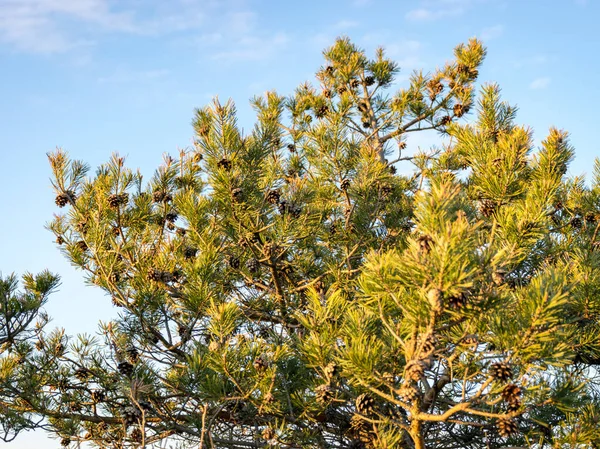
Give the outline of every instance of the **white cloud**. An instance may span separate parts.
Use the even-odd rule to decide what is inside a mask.
[[[170,0],[166,2],[158,0],[0,0],[0,45],[5,44],[18,51],[34,53],[61,53],[98,43],[108,33],[123,33],[144,36],[163,36],[171,34],[173,43],[196,46],[208,59],[227,60],[255,60],[268,58],[287,45],[288,38],[287,34],[262,28],[258,16],[255,12],[244,8],[245,0]],[[122,81],[131,77],[139,77],[140,73],[126,75],[118,73],[102,78],[102,82]],[[339,22],[339,27],[352,27],[352,21]]]
[[[421,0],[421,6],[408,11],[405,15],[406,20],[415,22],[426,21],[432,21],[444,18],[460,16],[477,3],[483,3],[488,0]]]
[[[551,80],[549,77],[539,77],[541,78],[537,78],[530,83],[529,87],[534,90],[543,89],[547,88],[550,84]]]
[[[248,34],[240,37],[232,42],[224,49],[213,54],[211,59],[232,63],[238,61],[255,61],[268,59],[273,56],[278,51],[284,48],[287,44],[289,40],[288,36],[284,33],[275,33],[277,34],[264,36],[253,34]]]
[[[63,52],[72,48],[89,43],[88,39],[74,37],[65,32],[61,24],[61,20],[70,20],[93,25],[104,29],[131,32],[135,27],[130,14],[122,12],[115,12],[111,11],[107,0],[3,0],[0,4],[0,41],[10,44],[19,50],[37,53],[48,53]]]
[[[184,30],[198,29],[206,24],[208,15],[222,15],[223,5],[216,0],[172,0],[168,2],[131,0],[0,0],[0,41],[19,51],[35,53],[54,53],[65,52],[82,45],[88,45],[94,38],[108,32],[144,35],[163,35]],[[242,27],[247,18],[239,17],[235,25]]]
[[[407,20],[414,21],[418,21],[433,20],[437,14],[432,11],[424,8],[416,9],[407,12],[405,16]]]
[[[420,55],[422,47],[421,42],[414,40],[406,40],[398,42],[391,42],[383,46],[386,52],[386,55],[396,62],[399,66],[403,75],[397,79],[399,80],[407,76],[411,71],[424,65]]]
[[[504,29],[503,25],[495,25],[495,26],[484,28],[480,34],[480,38],[485,41],[487,41],[498,38],[503,34],[504,30]]]
[[[556,61],[558,59],[554,56],[550,57],[550,56],[543,54],[539,54],[531,56],[520,58],[512,61],[512,65],[516,68],[519,68],[542,65],[552,61]]]
[[[334,25],[334,28],[338,30],[343,30],[357,27],[359,24],[358,22],[349,20],[341,20]]]

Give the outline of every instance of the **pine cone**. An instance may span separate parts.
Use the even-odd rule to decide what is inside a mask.
[[[511,404],[520,403],[520,398],[522,394],[521,388],[514,384],[509,384],[504,387],[501,393],[502,399]]]
[[[231,161],[226,158],[222,158],[217,164],[217,167],[222,169],[226,171],[230,171],[232,166],[232,165]]]
[[[236,270],[240,268],[240,261],[238,257],[231,255],[229,255],[227,259],[228,264],[231,268]]]
[[[333,92],[329,89],[324,89],[323,92],[323,96],[326,98],[331,98],[333,96]]]
[[[427,298],[431,307],[431,310],[436,314],[440,314],[443,310],[443,293],[439,288],[430,289],[427,295]]]
[[[338,374],[339,370],[337,365],[333,361],[326,366],[324,370],[325,376],[329,379],[333,378],[334,377]]]
[[[178,215],[175,211],[171,211],[165,214],[165,221],[169,223],[173,223],[177,220],[178,216]]]
[[[421,349],[421,355],[425,357],[434,352],[438,343],[438,339],[433,334],[429,334],[424,337],[424,339],[422,335],[419,336],[419,345]]]
[[[196,257],[197,253],[198,253],[198,249],[194,247],[188,246],[184,248],[184,250],[183,254],[185,259],[188,260],[192,259],[192,258]]]
[[[325,117],[329,111],[329,109],[327,105],[321,105],[315,112],[315,116],[320,119]]]
[[[467,302],[467,294],[463,292],[454,295],[447,298],[448,303],[451,308],[455,309],[459,309],[465,306]]]
[[[360,84],[359,80],[354,78],[350,80],[350,87],[354,89],[356,89]]]
[[[280,200],[280,194],[279,190],[275,189],[269,190],[266,196],[266,200],[271,204],[278,204]]]
[[[504,284],[506,280],[506,270],[502,269],[498,269],[492,273],[492,281],[493,281],[495,285],[500,286]]]
[[[261,355],[255,359],[253,363],[253,367],[258,371],[263,371],[268,368],[268,364],[264,357]]]
[[[414,385],[406,384],[400,388],[399,393],[400,397],[406,402],[413,402],[417,399],[419,395],[419,391]]]
[[[321,404],[324,404],[330,401],[333,397],[333,392],[331,386],[328,384],[324,384],[315,388],[315,397],[317,402]]]
[[[80,251],[85,252],[88,248],[88,246],[85,241],[81,240],[80,239],[77,243],[76,241],[76,246]]]
[[[354,440],[351,447],[364,449],[365,448],[374,448],[373,443],[373,434],[371,430],[371,426],[358,415],[353,415],[350,421],[350,430],[352,434],[359,438],[358,440]]]
[[[164,202],[162,203],[164,203],[172,201],[172,196],[169,194],[165,192],[160,190],[157,190],[153,192],[153,202],[158,203]]]
[[[504,383],[512,378],[513,374],[512,370],[509,364],[503,362],[499,362],[491,365],[490,372],[493,378]]]
[[[482,199],[479,203],[479,208],[478,206],[479,211],[483,216],[487,218],[491,217],[494,212],[495,212],[497,208],[497,204],[493,201],[488,199]]]
[[[83,382],[87,381],[92,375],[92,373],[88,370],[84,368],[79,368],[74,372],[74,376],[79,380]]]
[[[451,121],[451,117],[448,115],[442,116],[438,123],[438,126],[444,126],[448,125]]]
[[[420,235],[417,239],[421,252],[425,254],[429,254],[430,251],[433,243],[433,239],[431,236],[424,234],[425,235]]]
[[[457,74],[468,74],[470,69],[468,65],[462,63],[458,63],[456,69]]]
[[[498,430],[499,434],[503,437],[508,437],[514,434],[518,431],[518,427],[516,422],[512,419],[499,419],[497,425]]]
[[[582,226],[582,221],[580,217],[574,217],[570,220],[569,224],[570,224],[572,228],[576,229],[580,229]]]
[[[143,436],[142,431],[138,428],[134,428],[130,434],[130,439],[134,442],[138,443],[142,442]]]
[[[148,272],[147,277],[148,280],[158,282],[162,279],[162,271],[159,270],[155,268],[151,268]]]
[[[520,400],[507,404],[507,412],[510,413],[518,411],[521,407],[521,405],[522,405]]]
[[[466,110],[465,106],[459,103],[458,103],[453,106],[453,112],[455,116],[460,118],[461,117],[465,114]]]
[[[365,77],[365,85],[368,86],[372,86],[375,82],[375,77],[373,76],[369,76]]]
[[[381,184],[380,190],[382,198],[387,198],[393,191],[393,187],[390,185],[386,183],[385,182],[382,186]]]
[[[121,416],[123,420],[125,427],[129,426],[136,423],[138,419],[141,415],[141,412],[135,407],[131,405],[127,405],[121,409]]]
[[[71,443],[71,441],[69,437],[65,437],[61,439],[60,444],[60,445],[64,447],[68,447]]]
[[[120,205],[120,200],[119,195],[115,194],[112,194],[108,197],[107,201],[110,208],[114,209],[118,209]]]
[[[357,397],[355,402],[356,408],[358,412],[364,415],[369,415],[373,413],[375,404],[375,400],[367,393],[363,393]]]
[[[258,272],[260,264],[259,263],[257,259],[253,258],[250,258],[246,263],[246,267],[250,273],[254,274]]]
[[[96,403],[103,402],[105,399],[105,395],[104,391],[100,390],[94,390],[91,394],[91,398],[94,403]]]
[[[291,143],[287,145],[287,149],[292,153],[294,153],[296,150],[295,144]]]
[[[243,192],[241,188],[235,188],[231,190],[231,192],[232,200],[236,203],[238,203],[242,201],[243,199]]]
[[[128,362],[124,361],[120,362],[117,366],[119,373],[127,377],[130,377],[133,373],[134,368],[132,364]]]
[[[349,179],[345,178],[341,181],[340,185],[340,189],[345,192],[346,191],[347,191],[351,183]]]
[[[405,366],[405,372],[404,377],[415,382],[419,381],[423,376],[425,371],[426,365],[423,361],[419,360],[412,360]]]
[[[72,190],[68,190],[66,191],[58,194],[55,199],[55,204],[59,207],[61,208],[65,206],[70,202],[74,202],[76,198],[75,194]]]
[[[132,346],[126,349],[127,356],[130,362],[133,364],[137,363],[139,359],[139,353],[135,347]]]
[[[61,245],[65,243],[65,241],[63,237],[59,235],[59,237],[58,235],[55,242],[59,245]]]
[[[441,93],[444,89],[444,85],[442,83],[439,79],[433,79],[429,81],[427,86],[430,92],[434,97]]]

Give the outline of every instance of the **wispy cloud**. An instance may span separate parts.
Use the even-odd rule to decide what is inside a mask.
[[[84,37],[70,35],[61,25],[65,19],[110,30],[132,32],[135,27],[130,13],[112,11],[107,0],[3,0],[0,4],[0,41],[10,44],[19,50],[38,53],[48,53],[63,52],[77,46],[84,45],[90,41]]]
[[[236,0],[225,2],[218,0],[170,0],[166,2],[157,0],[0,0],[0,43],[18,51],[43,54],[64,53],[76,48],[89,47],[99,43],[110,33],[132,34],[142,36],[172,36],[173,41],[188,44],[192,43],[209,59],[225,61],[266,59],[285,47],[288,41],[287,34],[261,26],[258,14],[243,7],[246,1]],[[100,80],[104,82],[121,81],[141,75],[117,73]],[[352,27],[350,20],[337,24],[341,27]]]
[[[541,78],[537,78],[531,82],[529,86],[530,88],[536,90],[543,89],[547,88],[550,84],[552,80],[548,77],[539,77]]]
[[[536,55],[524,57],[519,58],[512,61],[511,62],[514,68],[518,68],[538,66],[557,60],[556,56],[551,56],[544,54],[536,54]]]
[[[265,60],[271,58],[287,46],[290,39],[287,33],[276,30],[270,30],[262,25],[259,17],[255,12],[247,10],[230,10],[215,14],[207,24],[209,32],[202,34],[194,40],[196,48],[200,51],[209,59],[229,63]]]
[[[351,28],[355,28],[359,26],[359,22],[350,20],[341,20],[335,24],[334,28],[338,30],[346,30]]]
[[[500,25],[497,25],[485,28],[481,31],[480,36],[479,36],[482,40],[487,41],[498,38],[503,34],[504,30],[504,26],[499,24]]]
[[[429,21],[433,21],[445,18],[459,16],[463,14],[476,3],[480,3],[487,0],[421,0],[420,6],[408,11],[405,15],[405,19],[412,22]]]
[[[205,25],[207,15],[221,7],[217,0],[172,0],[168,2],[152,1],[142,2],[133,0],[0,0],[0,42],[18,51],[34,53],[63,53],[83,45],[89,45],[95,42],[96,38],[108,33],[122,33],[142,35],[163,35],[184,30],[196,29]]]
[[[230,63],[240,61],[255,61],[268,59],[275,55],[277,52],[285,47],[289,40],[288,36],[284,33],[276,33],[276,34],[263,36],[259,35],[249,34],[240,37],[228,45],[223,49],[214,53],[210,58]]]

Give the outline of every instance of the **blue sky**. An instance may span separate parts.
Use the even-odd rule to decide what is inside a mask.
[[[596,106],[600,98],[600,63],[599,0],[348,0],[344,1],[158,0],[0,0],[0,183],[4,214],[0,224],[0,271],[6,273],[50,269],[62,275],[64,283],[47,308],[57,326],[66,327],[69,333],[95,330],[98,319],[108,319],[114,312],[100,292],[84,285],[82,277],[58,253],[51,234],[42,227],[57,212],[49,180],[50,173],[45,154],[58,145],[95,167],[107,160],[113,151],[127,156],[128,164],[150,176],[161,160],[161,155],[190,145],[193,136],[190,124],[194,108],[204,105],[216,94],[222,99],[232,98],[238,106],[240,125],[249,130],[254,120],[247,99],[272,88],[285,95],[312,76],[322,62],[321,51],[340,35],[350,36],[356,44],[370,51],[382,44],[402,68],[396,89],[403,85],[413,68],[432,70],[450,58],[455,45],[477,35],[488,46],[488,56],[480,73],[481,82],[499,82],[506,100],[519,106],[518,122],[532,126],[538,143],[551,125],[570,130],[577,157],[569,174],[589,173],[598,147]],[[27,434],[9,447],[24,449],[37,447],[44,437]],[[408,140],[413,149],[432,144],[429,138]]]

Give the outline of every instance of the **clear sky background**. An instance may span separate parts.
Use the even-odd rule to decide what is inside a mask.
[[[395,90],[402,86],[413,69],[432,70],[451,58],[453,46],[476,35],[488,46],[488,56],[480,73],[480,82],[499,82],[505,100],[519,106],[518,122],[531,126],[539,143],[551,125],[568,130],[577,153],[570,175],[590,173],[594,157],[600,154],[598,141],[600,88],[600,30],[600,0],[298,0],[0,0],[0,196],[2,215],[0,222],[0,270],[4,274],[49,269],[62,275],[63,285],[46,306],[55,326],[64,327],[69,334],[96,331],[98,319],[107,320],[116,313],[100,290],[85,286],[82,276],[62,258],[44,224],[57,212],[46,153],[58,146],[94,167],[106,161],[113,151],[126,156],[128,165],[150,176],[165,152],[176,154],[178,148],[191,146],[193,109],[207,103],[217,94],[222,101],[231,97],[238,105],[240,126],[250,130],[254,119],[247,99],[270,89],[289,95],[299,83],[314,79],[314,73],[323,62],[321,51],[342,34],[370,52],[380,45],[400,64],[402,70]],[[59,447],[39,433],[30,433],[5,446],[10,449]],[[429,137],[407,141],[412,150],[432,144]]]

